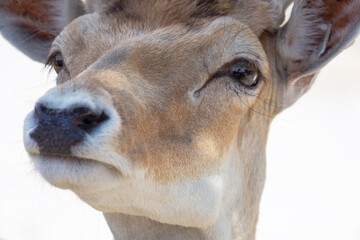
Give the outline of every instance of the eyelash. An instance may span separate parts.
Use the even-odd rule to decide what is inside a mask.
[[[45,67],[49,67],[49,68],[53,69],[53,62],[55,58],[57,53],[52,53],[54,54],[51,54],[48,58],[45,63]]]
[[[66,68],[61,52],[56,52],[52,54],[51,54],[47,61],[46,62],[45,66],[50,66],[50,72],[53,68],[58,74],[64,69],[66,69]]]

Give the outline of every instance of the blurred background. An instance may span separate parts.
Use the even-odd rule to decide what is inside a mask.
[[[294,105],[276,118],[272,124],[267,149],[267,178],[261,205],[257,235],[258,240],[316,240],[320,239],[333,240],[360,240],[360,41],[342,53],[323,70],[311,90]],[[40,64],[34,62],[15,49],[0,36],[0,225],[0,240],[73,240],[77,239],[98,240],[113,239],[101,213],[91,208],[75,196],[72,192],[56,189],[45,182],[33,168],[25,152],[22,142],[22,127],[25,116],[33,107],[36,100],[47,90],[55,85],[55,76]]]

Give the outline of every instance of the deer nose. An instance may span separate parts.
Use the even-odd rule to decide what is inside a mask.
[[[46,107],[44,104],[39,103],[35,105],[35,116],[37,119],[37,124],[34,130],[30,133],[30,137],[35,140],[39,147],[41,153],[46,154],[65,155],[69,155],[71,147],[82,142],[85,138],[86,134],[90,134],[104,122],[108,119],[108,116],[103,112],[99,114],[87,107],[79,107],[68,109],[54,109]]]

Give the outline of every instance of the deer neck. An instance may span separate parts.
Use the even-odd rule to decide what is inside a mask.
[[[166,240],[170,239],[175,240],[210,240],[208,239],[217,240],[225,240],[236,239],[253,240],[255,235],[255,227],[256,221],[253,226],[250,226],[249,228],[240,230],[244,225],[240,225],[238,221],[240,217],[239,216],[233,217],[233,223],[231,218],[226,219],[222,219],[212,226],[206,229],[194,228],[166,224],[154,221],[145,217],[131,216],[118,213],[105,213],[104,215],[107,222],[113,235],[115,240],[126,240],[130,239],[145,240]]]
[[[230,240],[234,239],[249,240],[255,239],[256,226],[260,201],[265,179],[265,152],[266,142],[270,121],[256,121],[266,116],[252,116],[251,120],[255,121],[252,128],[245,127],[241,130],[236,141],[237,149],[238,154],[230,159],[228,168],[235,172],[230,176],[235,180],[232,189],[224,189],[224,199],[225,199],[217,220],[213,225],[206,228],[192,228],[166,224],[155,221],[145,217],[137,216],[131,216],[119,213],[104,213],[107,222],[114,236],[115,240],[136,239],[158,240],[165,239],[195,239]]]
[[[191,240],[192,239],[196,240],[207,239],[212,239],[207,236],[206,232],[201,229],[193,228],[188,228],[179,226],[160,223],[144,217],[131,216],[122,214],[109,214],[105,213],[104,215],[109,226],[114,236],[115,240],[135,239],[140,240],[158,240],[175,239],[173,240],[187,239]]]

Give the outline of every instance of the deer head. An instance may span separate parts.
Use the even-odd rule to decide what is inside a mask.
[[[49,64],[58,73],[57,86],[41,97],[25,121],[24,138],[25,147],[38,170],[47,181],[57,187],[71,190],[87,203],[103,212],[116,239],[254,239],[259,203],[265,179],[265,148],[269,126],[274,116],[293,103],[309,89],[321,68],[355,39],[360,25],[360,2],[355,0],[300,0],[295,2],[289,22],[282,26],[285,11],[291,1],[261,0],[200,0],[86,1],[49,0],[40,2],[33,0],[0,0],[0,28],[3,36],[31,58]]]

